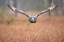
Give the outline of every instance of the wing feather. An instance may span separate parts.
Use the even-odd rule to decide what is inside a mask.
[[[16,12],[26,15],[27,17],[31,16],[25,13],[25,12],[14,7],[8,4],[7,4],[9,8]]]
[[[37,17],[42,14],[47,12],[52,11],[57,7],[57,3],[56,5],[54,5],[45,10],[41,11],[40,13],[36,15]]]

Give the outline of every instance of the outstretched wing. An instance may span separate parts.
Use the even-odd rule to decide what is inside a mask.
[[[27,14],[21,10],[18,9],[8,4],[7,4],[9,8],[16,12],[26,15],[27,17],[31,16]]]
[[[47,12],[52,11],[57,7],[57,3],[56,5],[54,5],[45,10],[44,10],[35,16],[37,16],[37,17],[42,14]]]

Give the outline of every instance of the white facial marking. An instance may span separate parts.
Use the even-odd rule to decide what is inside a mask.
[[[33,17],[32,19],[34,19]]]

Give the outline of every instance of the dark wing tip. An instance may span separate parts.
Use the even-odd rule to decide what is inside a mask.
[[[8,5],[7,3],[8,7],[10,7],[9,3]]]
[[[53,10],[59,5],[57,4],[56,4]]]
[[[13,10],[14,12],[16,9],[16,8],[8,4],[7,4],[9,8]]]
[[[55,6],[55,9],[58,5],[57,3]]]

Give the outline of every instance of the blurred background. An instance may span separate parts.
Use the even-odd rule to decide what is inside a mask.
[[[7,13],[9,10],[10,12],[10,10],[7,5],[8,4],[13,5],[13,6],[26,12],[29,11],[35,11],[40,12],[45,9],[46,9],[52,5],[57,4],[58,4],[58,7],[51,13],[58,13],[54,15],[59,15],[59,12],[62,16],[63,15],[64,9],[64,0],[0,0],[0,17],[3,13]],[[48,14],[51,15],[53,14]]]
[[[0,42],[64,42],[64,0],[0,0]],[[7,5],[8,4],[9,4],[21,10],[22,10],[28,14],[30,14],[32,16],[33,15],[34,16],[40,12],[46,9],[52,5],[58,4],[58,8],[57,6],[53,11],[45,13],[44,13],[37,18],[37,22],[35,23],[31,23],[27,20],[29,20],[29,18],[22,14],[12,11]]]
[[[12,18],[12,20],[15,20],[11,17],[20,18],[25,17],[24,18],[27,16],[24,17],[24,15],[20,15],[20,14],[13,11],[6,5],[9,4],[21,10],[22,10],[27,13],[31,15],[35,15],[44,10],[53,5],[58,4],[58,7],[54,10],[52,12],[48,12],[40,16],[43,16],[41,17],[54,16],[63,16],[64,14],[64,0],[0,0],[0,18],[3,18],[7,19]],[[19,18],[19,20],[20,20],[20,19]],[[8,21],[7,20],[7,22],[8,22]]]

